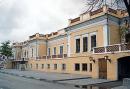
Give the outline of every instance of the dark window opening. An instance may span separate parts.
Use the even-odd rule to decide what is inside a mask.
[[[80,51],[80,39],[76,39],[76,53],[79,53]]]
[[[42,69],[44,69],[44,64],[42,64]]]
[[[66,70],[66,64],[62,64],[62,70]]]
[[[30,64],[31,69],[32,68],[32,64]]]
[[[87,71],[87,65],[88,64],[84,63],[82,65],[82,71]]]
[[[57,64],[54,64],[54,70],[57,70]]]
[[[38,64],[36,64],[36,69],[38,69]]]
[[[60,46],[60,55],[64,54],[63,53],[63,46]]]
[[[83,52],[87,52],[88,48],[88,37],[84,37],[83,40]]]
[[[32,58],[33,56],[33,48],[32,50]]]
[[[75,71],[80,71],[80,64],[76,63],[75,66]]]
[[[50,64],[47,64],[47,68],[50,69]]]
[[[50,56],[50,48],[48,48],[48,56]]]
[[[90,72],[92,72],[92,63],[90,63]]]
[[[91,38],[91,48],[96,47],[96,35],[92,35]]]

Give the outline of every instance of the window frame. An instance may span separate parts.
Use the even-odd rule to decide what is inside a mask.
[[[64,46],[62,45],[58,46],[60,47],[59,54],[62,55],[63,55],[64,50]],[[62,47],[62,52],[61,50]]]
[[[62,70],[64,70],[65,72],[66,68],[66,64],[62,64]]]
[[[90,32],[90,37],[91,41],[90,39],[91,47],[90,45],[91,49],[91,50],[95,47],[97,47],[97,32],[92,32],[91,34]],[[94,42],[93,44],[94,40],[92,43],[92,37],[95,36],[96,36],[95,40],[95,44],[94,46]]]
[[[52,49],[48,48],[48,56],[52,55],[51,54],[51,50]]]
[[[81,42],[80,38],[76,38],[75,41],[75,45],[76,43],[75,48],[76,53],[80,53],[81,48],[80,45],[80,40]],[[79,39],[79,43],[78,45],[78,41]]]
[[[58,66],[57,64],[54,64],[54,70],[57,70]]]
[[[36,69],[38,69],[38,65],[39,66],[37,62],[36,64]]]
[[[47,64],[47,69],[50,69],[50,64]]]
[[[44,69],[44,64],[41,64],[41,68]]]
[[[88,50],[89,45],[88,44],[89,43],[88,40],[89,42],[88,34],[86,34],[82,36],[83,43],[83,52],[87,52]],[[84,45],[84,38],[88,38],[87,39],[85,42],[86,44]],[[84,46],[85,46],[87,47],[85,48],[84,48]]]
[[[56,47],[54,47],[53,50],[53,55],[56,55]]]
[[[75,71],[80,71],[80,63],[75,63]],[[76,66],[77,65],[79,66]]]
[[[92,73],[93,67],[92,63],[91,62],[89,65],[90,70],[89,68],[90,73],[91,71]]]
[[[86,63],[82,63],[82,71],[88,71],[88,64]],[[85,66],[84,67],[84,65],[85,65]]]

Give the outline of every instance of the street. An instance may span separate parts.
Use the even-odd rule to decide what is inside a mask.
[[[0,89],[77,89],[77,88],[72,86],[60,84],[46,82],[32,79],[28,79],[21,77],[19,77],[11,75],[0,73]]]

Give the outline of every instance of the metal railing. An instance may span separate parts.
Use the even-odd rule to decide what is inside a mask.
[[[130,51],[130,44],[114,44],[116,45],[111,45],[103,47],[97,47],[93,49],[93,53],[96,54],[108,53],[112,53],[121,52]]]
[[[60,59],[67,58],[67,54],[61,54],[57,55],[52,55],[48,56],[36,57],[36,59]]]

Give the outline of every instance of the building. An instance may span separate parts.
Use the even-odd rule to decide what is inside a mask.
[[[130,23],[128,19],[128,14],[123,10],[116,10],[112,9],[107,6],[103,6],[103,7],[94,11],[86,13],[81,14],[78,18],[68,20],[70,21],[70,22],[69,26],[56,32],[52,32],[51,34],[45,34],[45,35],[37,33],[29,37],[29,40],[19,43],[13,43],[13,49],[14,59],[12,63],[12,68],[20,69],[21,60],[25,60],[25,65],[27,70],[36,70],[48,72],[68,73],[77,74],[81,74],[95,78],[104,78],[110,80],[116,80],[128,77],[130,77],[130,69],[129,71],[130,65],[130,45],[126,43],[128,43],[130,35],[129,31],[123,35],[122,31],[126,30],[124,25],[128,25],[126,24]],[[126,23],[124,24],[124,20]],[[123,30],[120,29],[123,28]]]

